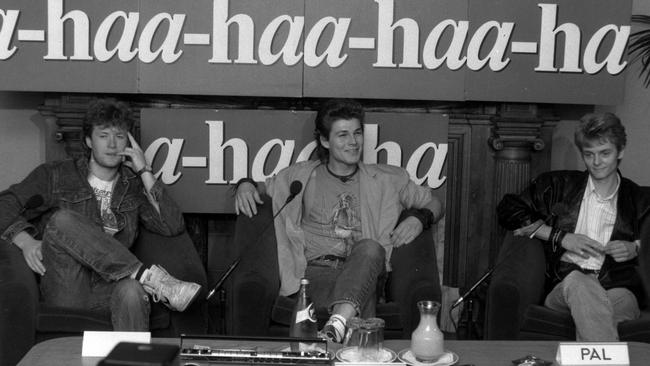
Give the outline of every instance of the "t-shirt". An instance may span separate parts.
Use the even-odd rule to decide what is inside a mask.
[[[117,177],[110,181],[105,181],[97,177],[91,173],[88,178],[88,182],[93,189],[102,218],[104,231],[113,236],[118,230],[117,219],[111,209],[111,202],[114,184],[117,180]]]
[[[328,172],[325,165],[319,165],[313,172],[306,186],[303,199],[304,207],[304,213],[302,217],[302,225],[305,235],[305,259],[310,260],[323,255],[334,255],[346,257],[349,253],[354,242],[361,239],[360,191],[359,174],[354,175],[350,180],[343,182]]]

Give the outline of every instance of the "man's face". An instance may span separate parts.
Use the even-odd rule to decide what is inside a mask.
[[[582,147],[582,158],[592,179],[597,180],[604,180],[610,177],[616,173],[618,166],[618,162],[623,156],[624,150],[618,151],[617,146],[610,142],[593,141],[589,144]]]
[[[360,121],[355,118],[351,119],[341,119],[336,121],[332,124],[328,141],[321,136],[321,142],[323,146],[329,150],[329,159],[332,166],[340,165],[351,166],[358,164],[361,157],[363,146],[363,133]]]
[[[116,168],[121,164],[123,160],[122,156],[118,154],[125,150],[128,144],[128,135],[127,131],[121,128],[113,126],[109,127],[105,126],[95,126],[90,137],[86,137],[85,141],[87,145],[91,150],[93,160],[102,167],[109,168]]]

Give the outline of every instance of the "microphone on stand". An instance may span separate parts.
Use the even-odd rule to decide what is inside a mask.
[[[452,310],[458,306],[465,301],[465,299],[475,291],[477,287],[487,280],[490,277],[497,267],[499,267],[505,260],[507,258],[519,249],[521,247],[516,247],[509,252],[505,254],[501,261],[495,264],[492,268],[488,269],[480,279],[475,283],[472,286],[469,290],[455,301],[452,305],[450,310]],[[562,204],[556,203],[552,208],[550,214],[538,228],[532,233],[535,234],[539,228],[543,225],[549,225],[549,221],[554,222],[550,225],[555,226],[557,220],[560,215],[566,214],[567,210]],[[532,239],[534,236],[529,237]]]
[[[280,208],[273,216],[272,218],[265,226],[258,236],[257,240],[254,242],[256,243],[268,229],[274,221],[274,220],[289,203],[301,192],[302,188],[302,184],[299,180],[295,180],[290,184],[289,191],[290,194],[287,198],[284,204]],[[239,257],[232,262],[228,269],[221,277],[217,282],[215,286],[210,290],[205,300],[209,300],[223,284],[225,281],[236,268],[239,264],[241,260],[241,257]]]
[[[43,205],[44,201],[43,197],[41,195],[37,194],[30,197],[23,206],[23,207],[19,213],[19,216],[23,214],[26,210],[29,210],[34,209]]]

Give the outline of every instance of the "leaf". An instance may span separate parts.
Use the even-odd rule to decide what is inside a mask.
[[[634,63],[640,61],[641,63],[641,68],[639,76],[643,81],[646,88],[650,85],[650,28],[650,16],[648,15],[632,15],[632,22],[646,27],[646,29],[642,29],[632,33],[630,36],[630,41],[628,47],[628,53],[631,57],[630,63]]]

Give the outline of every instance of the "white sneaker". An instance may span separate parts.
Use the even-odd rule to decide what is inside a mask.
[[[145,270],[140,280],[146,292],[152,296],[154,302],[161,302],[166,306],[172,310],[182,312],[197,298],[201,288],[199,284],[179,280],[170,275],[163,267],[157,265],[153,265]]]

